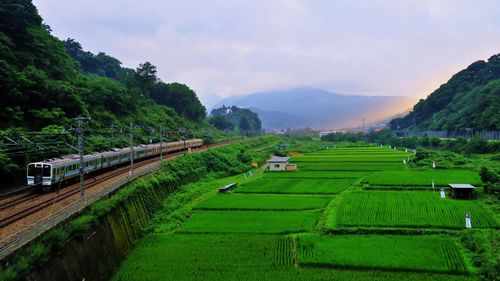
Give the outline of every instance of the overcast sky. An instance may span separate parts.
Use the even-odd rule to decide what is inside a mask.
[[[212,105],[218,98],[246,94],[254,92],[305,86],[317,87],[343,94],[378,95],[403,95],[415,98],[425,97],[453,74],[476,60],[485,59],[500,51],[500,0],[358,0],[330,1],[312,0],[308,1],[288,0],[141,0],[33,0],[42,17],[53,28],[53,34],[61,39],[73,38],[80,42],[84,49],[94,52],[102,51],[119,59],[124,66],[134,68],[141,62],[149,61],[158,67],[158,76],[165,82],[177,81],[189,85],[207,105]]]

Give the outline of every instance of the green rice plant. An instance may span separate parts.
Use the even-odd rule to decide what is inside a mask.
[[[293,253],[292,255],[293,242],[292,238],[289,236],[283,236],[285,237],[280,237],[277,242],[276,258],[275,261],[277,265],[289,265],[293,264]]]
[[[439,192],[399,191],[362,191],[345,194],[337,210],[336,223],[338,227],[351,227],[355,226],[372,227],[423,227],[438,228],[465,229],[465,213],[470,212],[473,228],[495,228],[499,226],[496,220],[479,202],[467,200],[441,199]]]
[[[289,160],[293,163],[300,162],[391,162],[402,163],[403,159],[409,159],[408,155],[404,154],[399,155],[385,154],[359,154],[337,155],[333,154],[328,156],[324,155],[320,156],[316,155],[298,156],[293,157]]]
[[[243,185],[235,190],[236,193],[291,193],[314,194],[335,194],[341,192],[356,182],[356,179],[312,179],[290,178],[291,179],[283,178],[264,178]]]
[[[436,188],[440,186],[447,186],[451,183],[467,183],[475,185],[482,185],[481,181],[477,172],[465,170],[428,170],[424,171],[386,171],[376,172],[367,177],[365,181],[372,185],[384,186],[386,185],[409,186],[427,186],[430,190],[432,187],[432,180],[434,180]]]
[[[168,280],[185,281],[196,280],[221,281],[232,280],[249,281],[262,280],[285,281],[317,281],[334,280],[357,281],[433,281],[437,280],[458,281],[470,281],[475,280],[472,276],[432,273],[383,271],[379,270],[331,269],[304,267],[298,267],[293,264],[293,248],[290,238],[271,235],[225,234],[183,235],[179,234],[147,235],[131,252],[120,266],[112,281],[145,281]]]
[[[297,166],[299,170],[308,171],[371,171],[394,170],[403,170],[407,168],[407,167],[403,162],[399,163],[386,162],[382,163],[372,162],[298,162]]]
[[[469,268],[456,244],[452,239],[442,236],[413,236],[391,235],[349,235],[323,236],[316,234],[302,234],[297,236],[298,263],[303,266],[313,266],[369,269],[367,268],[406,271],[444,272],[458,274],[466,274]]]
[[[219,194],[197,205],[194,209],[199,210],[304,210],[319,209],[325,207],[331,199],[331,197],[322,196],[300,195],[301,196],[293,195],[259,194]]]
[[[264,174],[264,178],[286,178],[290,179],[294,178],[309,179],[358,179],[368,175],[373,172],[361,171],[295,171],[293,172],[267,172]]]
[[[291,233],[309,231],[313,229],[317,221],[319,213],[318,211],[196,211],[188,221],[177,230],[177,233]]]

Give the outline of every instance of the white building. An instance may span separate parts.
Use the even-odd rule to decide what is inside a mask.
[[[289,157],[281,157],[273,156],[269,161],[268,159],[269,169],[271,171],[285,171],[289,161]]]

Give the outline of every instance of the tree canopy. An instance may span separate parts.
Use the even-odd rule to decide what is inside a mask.
[[[236,107],[238,106],[226,107],[224,104],[222,107],[213,109],[209,121],[212,125],[221,130],[232,130],[233,128],[237,128],[243,132],[252,131],[256,132],[261,130],[262,124],[260,119],[257,113],[250,111],[252,110]]]

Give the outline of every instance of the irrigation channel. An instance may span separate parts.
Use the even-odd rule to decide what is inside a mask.
[[[58,191],[43,193],[34,193],[26,187],[17,188],[11,192],[12,196],[5,196],[0,202],[0,253],[0,260],[49,229],[80,211],[93,202],[114,191],[124,184],[160,167],[160,157],[154,157],[135,163],[134,168],[134,175],[129,174],[130,166],[122,166],[85,180],[85,198],[80,198],[80,184],[76,183],[62,188]],[[185,150],[164,155],[163,159],[168,160],[184,154]],[[230,142],[223,142],[217,144],[205,145],[192,152],[205,150],[212,147],[228,144]]]

